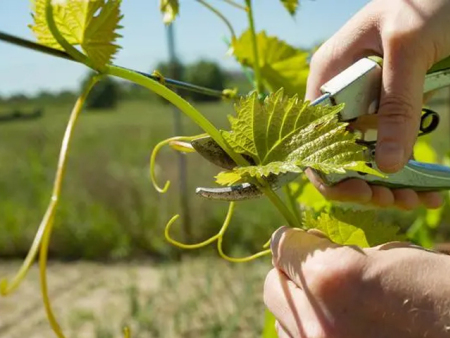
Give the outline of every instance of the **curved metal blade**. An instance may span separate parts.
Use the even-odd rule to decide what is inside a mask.
[[[206,188],[200,187],[196,189],[196,193],[202,197],[210,199],[229,201],[238,201],[258,198],[264,196],[263,192],[259,190],[257,186],[249,183],[243,183],[227,187],[213,188]],[[300,174],[298,173],[289,172],[278,175],[271,175],[266,179],[273,190],[277,190],[284,185],[295,180]]]

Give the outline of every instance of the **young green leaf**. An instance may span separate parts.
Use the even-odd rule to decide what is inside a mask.
[[[399,234],[400,228],[391,221],[385,222],[380,219],[380,213],[375,210],[370,210],[358,211],[350,209],[334,208],[331,213],[325,212],[318,217],[312,212],[306,212],[304,216],[304,224],[309,229],[317,229],[321,231],[335,243],[343,245],[356,245],[362,247],[370,247],[392,241],[401,241],[405,239],[405,236]]]
[[[169,24],[173,22],[178,14],[179,12],[179,1],[177,0],[160,0],[160,10],[163,15],[163,21],[165,24]]]
[[[306,88],[306,82],[309,71],[308,59],[309,53],[291,46],[275,37],[268,37],[264,31],[257,34],[257,40],[259,61],[259,65],[263,82],[266,87],[272,92],[274,92],[283,87],[286,94],[291,96],[296,94],[303,98]],[[232,48],[231,52],[242,65],[253,68],[255,62],[252,47],[252,39],[250,30],[246,32],[232,42]]]
[[[52,1],[53,10],[55,22],[62,36],[72,45],[79,45],[87,55],[95,66],[99,68],[110,62],[120,47],[115,43],[117,38],[121,36],[115,32],[121,27],[119,23],[123,16],[120,13],[120,6],[121,0],[62,0],[58,1]],[[34,24],[29,26],[32,30],[40,43],[54,48],[63,49],[55,39],[48,27],[45,14],[46,0],[32,0]]]
[[[347,131],[347,123],[339,122],[337,113],[341,110],[343,106],[312,106],[299,100],[297,96],[288,98],[281,89],[275,93],[271,94],[261,104],[256,92],[242,99],[236,107],[237,117],[229,117],[231,125],[231,131],[222,131],[222,136],[234,151],[250,157],[255,164],[243,167],[236,167],[232,170],[233,174],[226,172],[220,173],[217,177],[217,182],[224,185],[235,183],[238,176],[242,178],[249,177],[263,178],[273,174],[277,175],[288,172],[301,173],[307,166],[326,173],[333,172],[343,173],[347,170],[354,170],[382,176],[382,174],[366,165],[367,158],[366,149],[363,145],[356,143],[356,135]]]
[[[281,0],[281,1],[284,6],[288,11],[291,15],[295,15],[297,9],[299,4],[299,0]]]
[[[292,182],[291,186],[294,191],[301,189],[300,195],[296,196],[296,200],[300,205],[304,209],[310,209],[311,211],[320,212],[327,210],[332,207],[332,203],[328,200],[315,188],[313,184],[308,181],[301,183],[304,185],[300,188],[300,183],[296,182]]]

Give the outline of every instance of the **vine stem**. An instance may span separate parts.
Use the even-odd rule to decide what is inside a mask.
[[[289,184],[286,184],[283,188],[285,194],[289,203],[291,209],[299,224],[301,224],[301,217],[298,209],[297,202],[294,197],[291,187]]]
[[[0,287],[1,295],[7,295],[14,291],[20,284],[28,272],[31,265],[35,259],[38,251],[45,236],[46,231],[52,227],[53,220],[56,210],[61,189],[67,158],[67,153],[72,132],[79,112],[78,109],[81,109],[80,102],[84,102],[88,92],[100,78],[99,74],[90,81],[79,98],[70,118],[63,140],[60,152],[54,184],[51,199],[34,239],[31,247],[21,267],[14,277],[10,284],[6,280],[2,280]]]
[[[56,41],[60,44],[63,49],[78,62],[86,64],[89,68],[94,68],[88,57],[79,51],[68,42],[63,36],[60,32],[55,22],[53,15],[53,9],[52,0],[46,0],[45,14],[48,27]]]
[[[93,87],[101,77],[100,75],[94,75],[88,82],[84,88],[73,109],[63,139],[55,182],[54,189],[51,200],[50,211],[48,221],[43,232],[42,241],[40,246],[39,265],[41,289],[43,300],[47,316],[51,326],[55,333],[60,338],[64,338],[65,337],[54,315],[48,294],[48,289],[46,271],[48,248],[52,231],[54,218],[58,202],[67,161],[67,155],[73,131],[79,115],[82,110],[85,101],[89,93]]]
[[[259,57],[259,53],[254,21],[253,13],[252,4],[251,0],[245,0],[247,8],[247,13],[250,29],[252,41],[252,45],[254,61],[253,66],[255,77],[256,90],[260,95],[263,91],[263,88],[260,68]]]
[[[212,137],[227,154],[240,166],[245,166],[249,163],[240,155],[233,151],[224,140],[219,130],[206,118],[185,100],[175,93],[158,82],[147,78],[144,76],[128,70],[112,65],[107,65],[104,73],[114,76],[133,82],[147,88],[166,99],[182,111],[186,115],[190,118],[201,128]]]
[[[289,209],[286,205],[281,199],[270,187],[266,186],[262,186],[261,189],[274,205],[284,217],[288,223],[291,227],[300,227],[300,223],[294,215]]]
[[[203,0],[197,0],[197,2],[198,2],[215,14],[226,24],[229,30],[233,40],[236,39],[236,35],[234,30],[229,20],[217,9],[205,1]]]

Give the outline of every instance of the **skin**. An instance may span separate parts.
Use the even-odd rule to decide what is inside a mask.
[[[264,288],[264,300],[267,307],[277,317],[276,327],[279,337],[332,338],[399,338],[433,338],[450,337],[450,276],[441,272],[450,270],[450,261],[448,256],[423,250],[404,243],[390,243],[378,247],[363,249],[355,247],[335,245],[322,234],[283,227],[274,233],[271,244],[274,267],[267,276]]]
[[[444,271],[450,271],[450,257],[424,250],[405,243],[390,243],[374,248],[359,248],[334,244],[320,232],[307,232],[297,229],[282,228],[274,233],[271,243],[274,268],[268,273],[264,288],[264,302],[277,319],[276,327],[280,337],[331,338],[414,338],[433,338],[450,337],[450,277]],[[426,72],[433,64],[450,55],[450,0],[373,0],[317,51],[312,60],[306,98],[311,101],[320,95],[320,86],[363,56],[378,55],[384,59],[381,101],[377,122],[378,134],[376,161],[379,168],[386,173],[392,173],[401,169],[411,156],[418,131],[422,99],[422,88]],[[422,204],[432,209],[442,204],[438,193],[418,193],[410,189],[390,190],[384,187],[372,186],[361,180],[349,180],[334,187],[327,187],[311,172],[307,172],[309,179],[324,196],[330,199],[406,209],[414,209]]]
[[[411,157],[414,144],[418,133],[421,110],[423,99],[422,90],[426,72],[432,65],[450,55],[450,0],[373,0],[350,20],[331,38],[322,45],[312,58],[310,75],[308,81],[306,99],[312,100],[320,96],[320,86],[364,56],[377,55],[383,57],[383,79],[380,106],[378,113],[378,138],[376,152],[376,162],[378,167],[387,174],[399,171]],[[310,170],[307,174],[311,181],[324,196],[332,200],[349,201],[386,207],[394,206],[403,209],[414,209],[421,205],[431,208],[438,208],[442,202],[441,195],[435,192],[418,193],[410,189],[391,190],[380,186],[371,186],[363,181],[354,179],[346,181],[333,187],[327,187]]]

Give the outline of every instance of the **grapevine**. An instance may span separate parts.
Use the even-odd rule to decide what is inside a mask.
[[[58,205],[70,143],[79,114],[93,86],[108,75],[135,83],[164,98],[200,127],[204,133],[198,135],[174,136],[158,143],[150,155],[149,177],[155,189],[161,194],[170,190],[170,181],[159,186],[155,168],[158,153],[167,145],[173,150],[188,153],[196,151],[191,143],[205,137],[222,150],[222,156],[230,165],[216,175],[216,183],[226,186],[243,183],[252,183],[264,197],[269,199],[290,226],[305,229],[319,229],[336,243],[346,245],[372,246],[385,242],[404,238],[396,225],[370,221],[377,218],[377,210],[363,210],[355,214],[350,206],[339,206],[325,200],[310,188],[303,175],[304,169],[313,168],[327,173],[351,170],[379,175],[383,175],[366,165],[365,146],[356,142],[357,135],[348,131],[347,124],[338,120],[338,114],[343,107],[315,107],[303,101],[309,69],[309,52],[289,45],[278,38],[256,30],[254,11],[255,2],[251,0],[242,1],[222,0],[239,12],[245,10],[249,28],[239,36],[227,18],[207,0],[197,0],[199,6],[205,6],[227,26],[230,33],[230,52],[246,73],[251,74],[255,90],[241,95],[233,88],[221,92],[192,86],[167,79],[157,71],[150,75],[112,64],[114,56],[120,49],[118,43],[121,19],[120,0],[34,0],[32,29],[39,44],[18,41],[4,35],[0,36],[14,43],[78,62],[96,72],[83,89],[72,111],[62,143],[51,199],[23,265],[11,281],[3,280],[0,285],[1,295],[8,295],[19,287],[39,252],[40,280],[45,309],[52,329],[59,338],[65,337],[53,313],[48,295],[46,272],[47,255],[53,222]],[[170,89],[173,84],[235,102],[235,115],[229,117],[230,130],[220,130],[189,102]],[[180,215],[173,216],[167,223],[164,234],[169,243],[184,249],[199,249],[215,242],[220,256],[232,262],[245,262],[270,254],[267,243],[261,243],[262,250],[247,257],[230,257],[223,250],[224,235],[231,223],[238,201],[230,203],[222,226],[215,235],[197,244],[182,243],[171,237],[170,230]],[[179,14],[180,6],[177,0],[161,0],[159,6],[165,24],[171,24]],[[280,196],[271,182],[287,174],[294,174],[298,179],[283,187],[284,198]],[[298,0],[281,0],[281,4],[293,15],[298,11]],[[365,227],[358,226],[361,219],[369,219]],[[131,337],[130,329],[125,328],[124,337]]]

